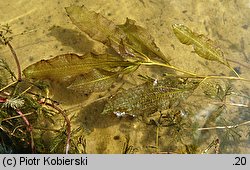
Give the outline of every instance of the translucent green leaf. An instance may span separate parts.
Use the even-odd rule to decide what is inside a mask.
[[[181,24],[175,24],[171,27],[173,27],[173,31],[181,43],[188,45],[192,45],[194,50],[196,54],[203,58],[207,60],[214,61],[218,62],[226,66],[235,73],[235,75],[239,77],[238,73],[230,66],[228,62],[224,57],[223,53],[219,48],[215,47],[214,43],[203,35],[198,35],[198,34],[193,32],[187,27]]]
[[[168,63],[168,60],[156,45],[153,38],[146,29],[136,25],[134,20],[127,19],[126,23],[122,25],[116,25],[111,21],[107,19],[100,14],[93,11],[89,11],[88,9],[83,6],[71,6],[66,8],[66,12],[72,21],[79,29],[87,34],[92,38],[105,44],[112,47],[114,49],[119,53],[123,53],[124,57],[124,52],[128,52],[128,56],[136,58],[145,58],[160,59]],[[123,52],[121,50],[121,41],[124,46],[125,51]]]
[[[228,65],[227,61],[224,58],[222,51],[215,47],[214,46],[211,42],[211,40],[205,39],[204,36],[200,35],[197,34],[193,32],[187,27],[181,24],[174,24],[173,26],[173,30],[176,36],[179,40],[182,43],[188,45],[193,45],[193,47],[196,53],[201,57],[207,60],[216,61],[221,63],[225,65]]]
[[[66,11],[71,20],[79,29],[87,34],[92,38],[99,41],[103,42],[107,40],[107,37],[113,37],[120,36],[123,34],[113,22],[107,19],[100,14],[97,13],[93,11],[89,11],[86,7],[82,6],[75,6],[73,5],[69,7],[66,7]],[[118,37],[116,38],[120,38],[122,37]]]
[[[124,31],[126,35],[126,39],[122,41],[124,41],[125,47],[131,48],[132,50],[136,52],[144,55],[151,59],[160,59],[168,63],[169,60],[164,55],[157,46],[154,41],[156,41],[154,39],[147,30],[147,29],[144,28],[135,24],[135,21],[127,18],[127,19],[124,25],[119,25],[119,29],[120,28]]]
[[[163,79],[156,83],[149,81],[145,83],[135,87],[125,90],[119,92],[115,95],[110,98],[103,111],[102,114],[108,114],[112,113],[123,114],[127,114],[137,116],[146,116],[152,114],[157,111],[161,111],[167,109],[171,107],[176,107],[181,100],[186,100],[188,96],[192,94],[193,91],[198,85],[197,81],[192,81],[184,82],[177,79]]]
[[[94,69],[88,73],[81,75],[77,76],[77,77],[70,86],[67,87],[70,89],[76,90],[80,91],[83,91],[87,93],[92,92],[99,92],[104,91],[110,88],[114,82],[118,79],[120,75],[128,74],[136,70],[139,66],[140,65],[131,65],[119,71],[114,72],[101,69]]]
[[[187,27],[181,24],[174,24],[173,26],[172,24],[173,31],[175,35],[182,44],[190,45],[194,43],[194,39],[192,31]]]
[[[91,53],[89,53],[83,56],[79,56],[75,54],[66,54],[60,55],[48,60],[42,60],[36,63],[29,66],[23,71],[24,75],[28,78],[41,79],[48,79],[60,81],[64,81],[74,77],[78,75],[84,74],[90,72],[92,69],[99,68],[110,71],[119,69],[120,67],[124,67],[132,65],[134,65],[134,63],[119,60],[119,58],[107,54],[99,55],[98,56]]]
[[[111,87],[111,85],[115,82],[119,75],[118,73],[114,72],[107,71],[100,69],[93,69],[91,72],[78,76],[74,81],[68,88],[75,90],[78,90],[83,91],[87,93],[92,92],[97,92],[106,90]]]

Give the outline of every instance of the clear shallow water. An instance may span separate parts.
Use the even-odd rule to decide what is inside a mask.
[[[113,0],[101,1],[83,1],[79,2],[71,0],[59,1],[32,1],[24,0],[16,1],[12,0],[7,2],[0,2],[0,13],[1,23],[9,23],[13,30],[14,34],[19,34],[26,32],[22,35],[18,35],[14,38],[12,43],[20,59],[21,64],[23,68],[34,62],[57,55],[71,52],[80,53],[84,53],[94,47],[93,42],[80,33],[78,29],[71,23],[65,12],[64,7],[74,4],[84,5],[88,8],[99,12],[116,23],[120,24],[125,22],[126,17],[133,19],[140,25],[148,29],[155,38],[155,41],[165,55],[170,56],[172,64],[190,71],[206,74],[209,70],[205,66],[199,63],[203,63],[217,74],[222,74],[229,75],[230,70],[212,62],[207,63],[192,53],[192,48],[182,44],[177,40],[172,31],[171,25],[175,23],[181,23],[186,25],[195,32],[203,34],[216,42],[223,51],[226,58],[230,59],[231,63],[233,67],[239,67],[242,77],[250,79],[249,70],[250,37],[249,32],[250,16],[248,15],[250,10],[249,1],[225,1],[221,2],[215,1],[208,1],[204,2],[198,1],[160,1],[153,2],[144,0],[132,1],[117,1]],[[149,149],[145,149],[145,146],[151,146],[155,145],[155,129],[132,121],[121,121],[114,118],[104,118],[91,111],[89,115],[85,113],[81,119],[88,118],[82,125],[91,132],[86,137],[89,153],[120,153],[128,138],[130,139],[130,144],[139,149],[138,153],[153,152]],[[230,101],[234,103],[248,105],[248,107],[228,107],[230,111],[225,117],[233,117],[236,122],[227,122],[232,124],[249,120],[249,84],[239,81],[234,83],[234,85],[238,91],[242,91],[248,97],[231,97]],[[234,149],[234,143],[230,139],[221,144],[223,153],[231,153],[236,152],[249,153],[249,127],[245,126],[242,130],[242,138],[239,142],[240,149]],[[205,106],[198,111],[197,118],[204,122],[211,106]],[[10,64],[14,64],[7,48],[0,48],[0,57],[6,59]],[[62,102],[72,105],[69,100],[73,101],[69,93],[62,96],[57,96]],[[164,147],[168,145],[171,141],[161,141],[161,152],[171,152],[172,148]],[[219,134],[223,142],[223,130],[213,134],[215,139]],[[201,146],[205,149],[209,142]],[[164,140],[167,134],[162,132]],[[77,95],[75,101],[79,99]],[[208,139],[212,141],[213,137]],[[57,91],[61,94],[60,90]]]

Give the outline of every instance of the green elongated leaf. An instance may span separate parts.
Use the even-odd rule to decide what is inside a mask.
[[[194,38],[193,32],[187,27],[181,24],[174,24],[173,26],[172,24],[173,31],[175,35],[182,44],[191,45],[193,44],[195,40],[194,40],[193,36]]]
[[[119,25],[119,29],[120,28],[124,31],[126,35],[126,39],[124,41],[125,46],[128,46],[129,49],[129,46],[132,50],[136,52],[144,55],[151,59],[160,59],[168,63],[169,61],[160,50],[157,46],[154,41],[156,41],[154,39],[147,30],[147,29],[144,28],[135,24],[135,21],[127,18],[127,19],[124,25]]]
[[[119,75],[117,72],[112,72],[100,69],[94,69],[90,72],[79,76],[74,80],[74,82],[67,88],[75,90],[83,91],[87,93],[92,92],[100,92],[106,90],[111,87],[111,85],[115,82]]]
[[[214,61],[218,62],[226,66],[235,73],[235,75],[239,77],[238,73],[230,66],[228,62],[224,57],[223,52],[218,48],[216,48],[213,42],[204,36],[202,35],[198,35],[198,34],[193,32],[187,27],[181,24],[175,24],[172,26],[175,34],[181,43],[188,45],[192,45],[194,50],[196,54],[203,58],[207,60]]]
[[[192,81],[184,82],[177,79],[171,79],[165,78],[167,79],[160,80],[156,83],[149,81],[138,86],[125,90],[119,92],[115,95],[110,98],[104,108],[102,114],[108,114],[113,113],[118,115],[122,114],[126,114],[136,116],[146,116],[152,114],[157,111],[161,111],[167,109],[171,107],[176,107],[180,101],[187,99],[198,86],[198,81]]]
[[[87,93],[92,92],[100,92],[109,89],[114,82],[118,79],[120,75],[128,74],[136,70],[139,66],[140,65],[132,65],[127,67],[126,67],[119,71],[114,72],[101,69],[94,69],[91,71],[85,74],[77,76],[77,77],[70,86],[67,87],[70,89],[76,90],[80,91],[83,91]]]
[[[107,19],[100,14],[93,11],[89,11],[88,9],[83,6],[71,6],[66,8],[66,11],[72,22],[82,31],[89,35],[93,39],[101,42],[114,49],[119,53],[124,53],[124,51],[120,51],[121,49],[121,41],[123,42],[122,46],[124,45],[125,52],[127,52],[128,56],[136,58],[139,54],[139,59],[143,58],[158,59],[162,61],[168,62],[169,60],[167,59],[156,45],[153,38],[146,29],[136,25],[134,20],[127,19],[124,25],[116,25],[111,21]]]
[[[91,53],[89,53],[83,56],[79,56],[75,54],[66,54],[60,55],[48,60],[42,60],[36,63],[31,65],[28,67],[23,71],[24,75],[28,78],[41,79],[50,79],[60,81],[65,81],[78,75],[84,74],[89,72],[93,69],[97,68],[101,68],[110,71],[119,69],[119,67],[126,67],[132,65],[134,65],[134,63],[119,60],[119,58],[107,54],[99,55],[98,56]]]
[[[193,47],[196,53],[201,57],[207,60],[216,61],[228,66],[228,63],[224,58],[222,51],[215,47],[214,46],[211,41],[205,40],[204,36],[199,35],[193,32],[187,27],[181,24],[174,24],[173,26],[173,30],[176,36],[179,40],[182,43],[188,45],[193,45]]]
[[[95,40],[97,40],[103,42],[107,40],[107,37],[112,37],[123,38],[121,37],[116,37],[118,36],[122,36],[123,32],[111,21],[107,19],[100,14],[97,13],[93,11],[89,11],[86,7],[82,6],[77,6],[71,5],[73,6],[67,7],[65,8],[68,15],[73,23],[74,24],[82,31],[89,35],[89,36]]]

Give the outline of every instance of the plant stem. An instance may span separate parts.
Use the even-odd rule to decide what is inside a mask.
[[[18,116],[13,116],[8,118],[2,119],[2,122],[5,121],[18,118],[23,117],[20,115],[16,115]],[[27,116],[33,114],[33,112],[29,113],[23,114],[23,116]],[[1,103],[1,102],[0,101],[0,103]]]
[[[14,81],[16,82],[13,82],[4,87],[0,89],[0,93],[1,92],[7,88],[17,83],[18,83],[18,81]]]
[[[141,62],[138,64],[143,65],[147,65],[151,66],[152,65],[161,66],[172,69],[176,71],[184,73],[190,75],[189,78],[194,78],[211,79],[223,79],[236,80],[240,80],[250,82],[250,80],[248,79],[243,78],[239,77],[220,76],[214,75],[215,76],[211,75],[212,76],[207,75],[203,76],[205,75],[198,75],[194,73],[189,72],[184,70],[182,70],[174,66],[167,64],[162,63],[155,61],[150,60],[150,62]],[[184,77],[182,76],[174,75],[176,76],[174,77]]]
[[[154,65],[161,66],[176,70],[177,71],[184,73],[189,75],[196,76],[196,74],[183,70],[180,69],[171,65],[157,62],[153,61],[149,62],[142,62],[138,64],[143,65]]]
[[[236,76],[240,78],[239,74],[229,65],[228,64],[228,68],[233,71]]]
[[[19,109],[16,109],[16,111],[22,118],[28,127],[28,130],[31,131],[32,129],[32,127],[28,120],[24,115]]]
[[[207,130],[223,129],[226,129],[237,128],[237,127],[245,125],[250,124],[250,121],[247,121],[239,124],[226,126],[218,126],[214,127],[202,128],[198,128],[198,131]]]
[[[240,80],[250,82],[250,80],[248,79],[243,78],[239,77],[235,77],[223,76],[216,76],[218,75],[210,76],[206,76],[198,75],[194,78],[199,78],[214,79],[223,79],[236,80]]]
[[[21,73],[21,67],[17,56],[15,51],[10,43],[10,42],[5,43],[7,44],[10,49],[15,60],[17,66],[18,76],[17,75],[18,79],[16,79],[20,82],[22,80]]]
[[[66,143],[65,152],[67,155],[70,147],[71,129],[71,125],[70,121],[65,112],[65,111],[60,108],[53,103],[40,102],[42,103],[40,104],[44,104],[53,108],[59,112],[64,117],[67,127],[67,138]]]
[[[188,76],[169,74],[165,74],[165,76],[169,77],[184,78],[192,78],[207,79],[225,79],[234,80],[238,80],[250,82],[250,80],[245,78],[239,77],[222,76],[214,75],[192,75]]]
[[[32,153],[34,153],[35,149],[33,135],[32,125],[30,124],[28,120],[22,112],[18,109],[16,109],[16,111],[22,118],[28,127],[28,130],[30,134],[31,141],[31,145]]]

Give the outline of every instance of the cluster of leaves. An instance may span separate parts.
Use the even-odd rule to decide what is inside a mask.
[[[11,36],[12,32],[9,25],[7,24],[5,25],[0,25],[1,26],[0,35],[0,44],[5,44],[11,40],[13,38]]]
[[[42,61],[32,65],[24,70],[24,75],[28,78],[45,79],[49,79],[63,81],[69,81],[69,85],[68,88],[71,89],[90,92],[95,91],[102,91],[109,88],[121,75],[130,73],[137,69],[141,62],[146,62],[152,59],[156,59],[168,63],[167,58],[163,55],[155,44],[153,39],[145,29],[139,26],[135,25],[135,21],[128,19],[124,25],[116,25],[99,14],[88,10],[84,7],[72,6],[65,9],[74,24],[78,26],[80,30],[89,35],[93,39],[102,43],[106,46],[107,53],[99,55],[88,53],[83,56],[79,56],[75,54],[67,54],[56,57],[50,60]]]
[[[100,116],[115,115],[119,117],[132,117],[151,127],[156,128],[156,136],[155,147],[157,152],[169,151],[183,153],[200,153],[202,149],[198,148],[204,143],[204,136],[200,137],[196,132],[199,124],[195,118],[197,107],[201,107],[193,98],[200,101],[204,99],[221,102],[202,127],[206,128],[224,113],[226,97],[231,94],[230,86],[223,87],[220,83],[209,86],[201,86],[207,79],[220,78],[220,76],[203,76],[183,70],[171,65],[169,60],[156,45],[153,38],[147,30],[135,24],[134,20],[128,19],[121,25],[117,25],[101,15],[82,6],[71,6],[66,8],[67,13],[73,23],[83,32],[106,47],[106,51],[102,54],[88,53],[81,56],[73,53],[60,55],[48,60],[42,60],[29,66],[23,70],[25,78],[22,82],[15,81],[14,74],[3,60],[0,64],[1,68],[6,71],[13,78],[12,82],[4,81],[5,75],[0,75],[0,84],[2,88],[0,92],[1,106],[1,129],[2,133],[1,139],[8,138],[27,142],[21,146],[36,145],[31,149],[43,153],[54,153],[63,152],[66,142],[66,152],[79,153],[87,153],[86,144],[81,127],[71,130],[71,121],[62,109],[57,106],[53,100],[46,98],[47,87],[43,82],[50,81],[64,84],[67,89],[88,94],[105,91],[111,88],[114,83],[122,79],[124,75],[132,75],[140,67],[155,66],[167,68],[163,74],[158,75],[158,79],[150,77],[146,74],[137,76],[137,80],[143,78],[143,82],[138,85],[132,85],[126,89],[120,89],[111,96],[108,92],[104,98],[104,106],[100,112]],[[205,59],[219,62],[231,68],[220,52],[183,25],[174,25],[173,30],[179,40],[184,44],[193,45],[196,53]],[[64,118],[59,129],[49,128],[55,126],[54,117],[55,113],[60,113]],[[122,152],[133,152],[137,150],[126,143]],[[53,137],[46,145],[42,138],[43,134]],[[247,80],[239,77],[221,77],[225,79]],[[217,146],[219,140],[214,140],[210,146]],[[94,101],[89,107],[97,107]],[[160,113],[160,118],[155,116],[154,113]],[[1,31],[1,38],[7,32]],[[165,143],[160,141],[160,134],[162,139]],[[51,134],[47,135],[48,128]],[[175,73],[181,71],[182,75]],[[6,42],[6,38],[0,41]],[[41,127],[45,124],[49,127]],[[17,144],[16,140],[11,142]],[[16,119],[16,114],[20,115]],[[169,71],[170,69],[177,72]],[[151,120],[147,121],[151,116]],[[170,142],[167,138],[171,138]]]
[[[51,153],[55,152],[51,148],[59,144],[47,144],[42,140],[48,140],[41,137],[50,134],[55,140],[58,133],[65,135],[65,127],[61,126],[57,130],[53,126],[57,124],[53,119],[58,111],[51,103],[55,102],[45,97],[48,90],[48,86],[45,82],[39,81],[32,82],[28,79],[20,79],[20,81],[4,59],[0,59],[0,142],[0,153]],[[1,27],[0,38],[2,45],[8,45],[13,53],[13,49],[10,44],[11,36],[11,31],[9,25]],[[65,140],[63,140],[63,147],[65,144]]]

